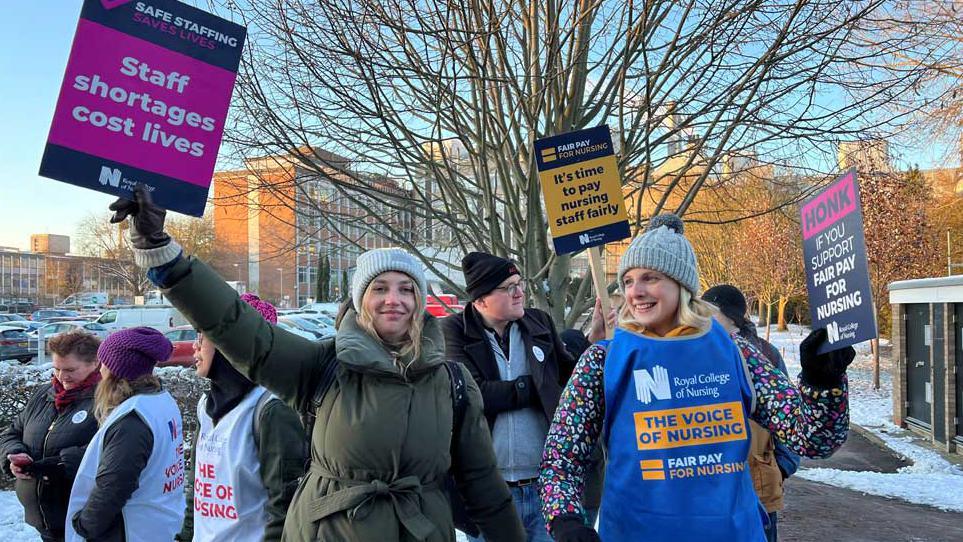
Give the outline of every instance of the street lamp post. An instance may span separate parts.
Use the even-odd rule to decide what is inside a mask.
[[[237,278],[237,282],[240,282],[240,265],[237,263],[235,263],[231,264],[235,267],[236,271]]]
[[[276,268],[279,272],[280,284],[279,303],[278,303],[280,307],[284,307],[283,284],[283,268],[278,267],[280,268]]]

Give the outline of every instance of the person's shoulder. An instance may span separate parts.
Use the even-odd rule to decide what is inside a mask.
[[[438,319],[439,323],[443,332],[447,337],[449,333],[463,333],[466,320],[466,311],[468,310],[467,306],[464,311],[457,313]]]
[[[551,316],[543,310],[534,307],[530,308],[526,308],[524,318],[535,321],[542,325],[551,329],[554,329],[554,322]]]

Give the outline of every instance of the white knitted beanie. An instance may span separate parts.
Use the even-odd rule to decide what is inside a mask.
[[[422,296],[427,294],[426,279],[422,262],[403,249],[394,247],[368,250],[360,255],[356,262],[356,269],[352,278],[351,289],[353,303],[356,310],[360,310],[363,295],[371,281],[380,274],[390,270],[404,273],[413,279],[417,285]]]
[[[696,257],[693,248],[684,235],[684,225],[682,219],[673,214],[663,214],[652,218],[646,232],[632,241],[620,260],[618,272],[618,282],[621,287],[625,272],[633,268],[645,268],[660,272],[672,278],[686,288],[695,296],[699,295],[700,287]]]

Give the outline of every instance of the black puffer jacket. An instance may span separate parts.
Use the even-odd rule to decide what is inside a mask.
[[[68,499],[73,481],[87,445],[97,431],[98,426],[93,413],[93,387],[83,392],[77,400],[58,413],[54,404],[54,390],[50,383],[39,389],[30,399],[25,408],[0,435],[0,457],[5,475],[11,476],[9,462],[6,458],[8,454],[27,453],[36,461],[47,458],[62,465],[62,475],[16,481],[16,493],[24,508],[26,521],[45,536],[58,537],[63,536]]]

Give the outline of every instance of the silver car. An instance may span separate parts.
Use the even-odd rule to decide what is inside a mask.
[[[46,344],[51,338],[62,333],[76,329],[82,329],[97,336],[102,340],[106,338],[109,332],[107,328],[97,323],[80,320],[68,321],[50,323],[38,329],[28,333],[30,338],[29,343],[29,347],[33,353],[37,351],[38,337],[41,330],[44,336],[45,352],[49,353],[49,349]]]
[[[33,354],[29,347],[29,336],[21,329],[16,327],[0,326],[0,360],[15,359],[22,363],[28,362],[33,358]]]

